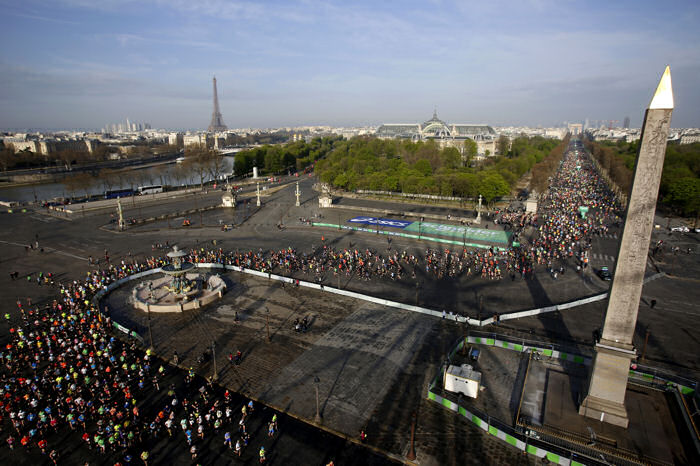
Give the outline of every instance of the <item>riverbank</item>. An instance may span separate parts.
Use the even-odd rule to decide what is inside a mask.
[[[93,172],[108,169],[118,173],[125,170],[149,168],[155,166],[173,163],[182,154],[178,153],[175,153],[139,159],[109,161],[98,163],[94,163],[72,167],[68,170],[64,168],[54,167],[45,167],[33,169],[21,170],[0,173],[0,189],[5,188],[27,186],[27,185],[57,183],[69,176],[86,172]]]

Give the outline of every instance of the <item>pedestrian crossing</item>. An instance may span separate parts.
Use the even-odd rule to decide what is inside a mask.
[[[606,234],[600,235],[600,238],[616,240],[618,239],[618,234],[616,233],[612,234]]]
[[[61,220],[61,219],[48,215],[37,214],[34,214],[30,215],[30,219],[31,218],[38,221],[46,223],[51,223],[56,222]]]
[[[615,262],[616,258],[613,256],[597,253],[592,253],[591,256],[592,259],[597,261],[608,262]]]

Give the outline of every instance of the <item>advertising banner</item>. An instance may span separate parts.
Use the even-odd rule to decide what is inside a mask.
[[[453,237],[480,241],[492,243],[508,244],[511,234],[506,231],[482,229],[457,225],[440,224],[427,222],[414,222],[406,227],[406,231],[410,231],[422,235],[436,235]]]
[[[388,227],[404,229],[405,228],[413,223],[412,221],[378,218],[374,217],[360,216],[348,220],[348,222],[358,224],[373,225],[377,225],[384,227]]]

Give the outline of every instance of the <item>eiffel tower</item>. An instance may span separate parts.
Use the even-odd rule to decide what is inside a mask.
[[[216,78],[214,76],[213,81],[213,101],[214,107],[211,122],[207,130],[209,132],[218,132],[227,130],[227,126],[223,122],[222,116],[219,109],[217,90]]]

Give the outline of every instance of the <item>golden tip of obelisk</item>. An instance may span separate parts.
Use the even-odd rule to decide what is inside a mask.
[[[673,109],[674,107],[672,84],[670,71],[670,67],[667,66],[662,76],[655,93],[650,104],[649,109]]]

